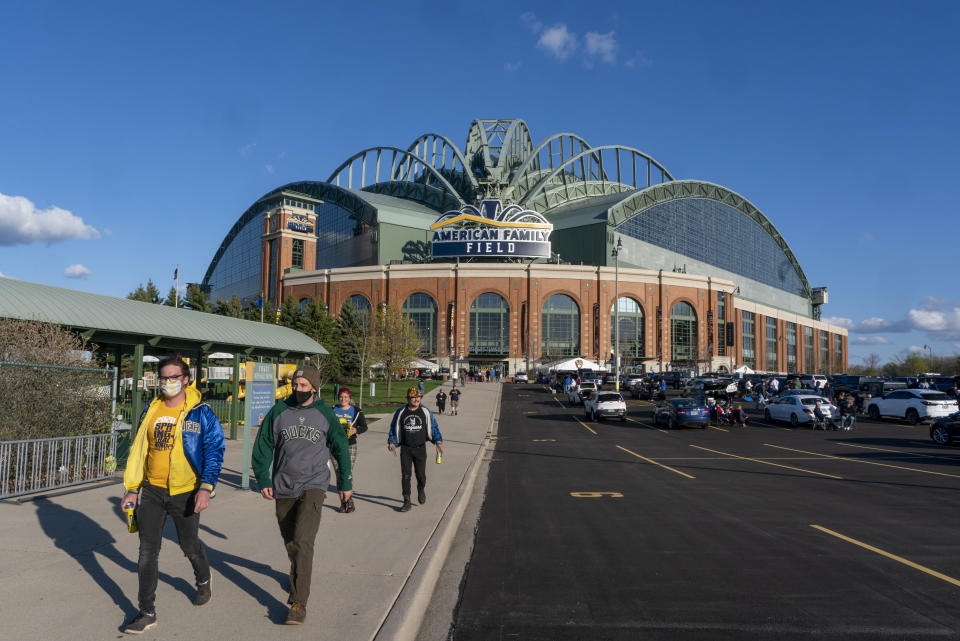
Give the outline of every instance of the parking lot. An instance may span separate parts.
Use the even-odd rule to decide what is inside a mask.
[[[960,548],[957,544],[960,500],[960,446],[939,447],[929,439],[929,424],[911,426],[902,421],[872,421],[860,416],[852,432],[816,431],[757,419],[753,409],[747,428],[668,429],[651,424],[653,403],[628,399],[628,422],[585,422],[582,410],[539,385],[505,386],[496,447],[490,453],[487,491],[456,622],[455,639],[519,638],[528,639],[936,639],[960,637]]]

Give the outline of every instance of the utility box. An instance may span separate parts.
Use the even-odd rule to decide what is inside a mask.
[[[812,305],[824,305],[828,303],[828,292],[827,287],[820,287],[812,289]]]

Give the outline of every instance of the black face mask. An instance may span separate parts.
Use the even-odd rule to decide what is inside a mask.
[[[302,405],[308,401],[312,397],[313,393],[312,391],[293,391],[292,394],[294,400],[297,405]]]

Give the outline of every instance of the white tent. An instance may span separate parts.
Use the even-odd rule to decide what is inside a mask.
[[[596,362],[588,359],[577,357],[571,358],[547,364],[543,366],[549,371],[576,371],[577,369],[599,371],[605,371],[605,368]]]
[[[233,354],[228,353],[224,352],[217,352],[207,355],[207,359],[233,359]]]
[[[409,368],[424,370],[434,371],[439,369],[439,364],[423,359],[418,359],[409,366]]]
[[[745,365],[741,365],[734,369],[733,372],[735,374],[742,375],[746,375],[755,374],[755,371]]]

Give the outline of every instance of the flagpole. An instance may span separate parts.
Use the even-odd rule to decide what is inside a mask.
[[[177,264],[175,270],[175,308],[178,308],[179,288],[178,281],[179,283],[179,264]]]

